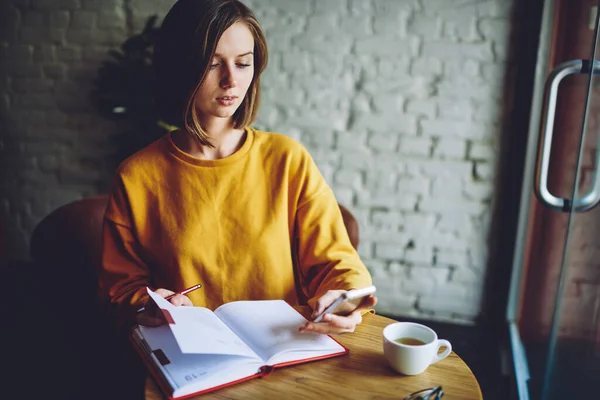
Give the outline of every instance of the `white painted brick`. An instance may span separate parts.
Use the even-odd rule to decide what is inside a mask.
[[[449,175],[461,177],[471,177],[472,173],[472,163],[468,162],[448,160],[436,160],[432,159],[425,161],[422,159],[410,159],[406,161],[420,173],[430,177],[445,177]]]
[[[375,18],[382,16],[395,15],[408,12],[418,7],[418,1],[414,0],[405,0],[401,1],[393,0],[377,0],[373,2],[372,8],[372,12]]]
[[[402,113],[404,103],[404,99],[403,95],[390,93],[382,96],[375,96],[372,98],[372,102],[376,111],[388,115],[397,115]]]
[[[309,72],[311,63],[310,62],[310,53],[303,51],[298,51],[293,49],[288,52],[283,53],[281,56],[282,61],[284,70],[292,72],[293,71],[302,71]]]
[[[408,76],[399,76],[392,80],[385,78],[379,78],[374,80],[370,80],[364,83],[364,90],[373,93],[401,93],[406,97],[411,97],[419,99],[428,98],[435,93],[436,89],[435,88],[436,83],[432,77],[424,77],[420,76],[412,77]]]
[[[437,112],[437,107],[436,103],[430,100],[411,99],[407,101],[406,108],[406,112],[409,114],[420,115],[425,116],[429,118],[434,118]]]
[[[459,232],[464,231],[466,226],[468,229],[472,229],[471,217],[466,211],[461,212],[457,210],[445,210],[440,216],[439,220],[435,223],[435,229],[441,232]]]
[[[392,281],[383,278],[374,282],[378,289],[378,302],[375,308],[376,312],[378,313],[395,316],[416,316],[416,312],[414,308],[417,301],[417,295],[413,294],[409,295],[404,293],[401,289],[400,282]]]
[[[368,224],[361,227],[361,235],[362,235],[375,243],[384,244],[396,244],[400,243],[404,246],[410,242],[410,238],[405,232],[388,230],[380,230],[372,225]]]
[[[407,27],[411,12],[408,10],[404,10],[397,13],[378,15],[374,18],[373,29],[375,35],[391,35],[400,38],[404,38],[408,36]]]
[[[431,247],[427,246],[417,246],[414,248],[410,248],[405,251],[405,257],[404,259],[407,263],[424,265],[429,266],[433,264],[434,257]]]
[[[474,287],[459,285],[447,284],[437,289],[432,293],[427,295],[423,295],[419,298],[418,307],[424,310],[435,310],[435,314],[446,314],[451,315],[455,314],[469,318],[473,318],[478,315],[480,306],[480,294],[478,293],[478,286]]]
[[[476,107],[473,116],[473,120],[477,122],[483,122],[490,125],[494,125],[498,124],[501,120],[502,116],[502,107],[500,106],[500,102],[498,102],[496,107],[492,107],[488,104],[484,104]]]
[[[398,172],[389,171],[385,171],[368,170],[366,173],[365,185],[365,189],[369,191],[382,192],[392,193],[396,192],[397,186],[398,176]]]
[[[452,274],[451,280],[452,284],[470,287],[476,287],[482,284],[484,280],[480,273],[481,272],[468,267],[465,263],[454,270]]]
[[[310,35],[306,34],[299,37],[295,37],[292,41],[293,45],[298,46],[299,49],[316,53],[335,54],[345,54],[349,52],[352,45],[352,42],[350,38],[340,36],[330,37],[314,34],[316,35]]]
[[[369,147],[379,152],[394,152],[395,154],[398,144],[398,136],[387,133],[373,133],[369,135],[368,142]]]
[[[93,11],[84,10],[73,11],[72,16],[71,27],[81,29],[91,29],[96,27],[97,13]]]
[[[356,146],[352,147],[348,146],[343,150],[343,154],[341,156],[341,163],[340,167],[344,169],[355,170],[369,170],[374,161],[373,155],[367,150],[363,148],[361,150],[360,146]],[[339,138],[338,138],[338,149],[340,145]],[[370,180],[366,183],[369,184]]]
[[[418,266],[414,266],[409,269],[409,278],[402,282],[402,291],[408,294],[430,294],[436,290],[437,288],[443,286],[448,281],[449,271],[445,268],[430,268]]]
[[[374,257],[374,246],[372,242],[368,240],[363,240],[361,236],[358,247],[357,251],[362,260],[368,268],[372,276],[376,273],[377,269],[369,266],[374,263],[374,260],[370,260]]]
[[[80,4],[79,0],[31,0],[31,5],[34,9],[45,10],[74,10],[79,8]]]
[[[372,15],[372,6],[371,2],[366,1],[362,0],[348,0],[348,8],[351,15],[358,16],[367,14],[368,15]]]
[[[389,244],[385,244],[377,243],[375,246],[375,257],[382,259],[387,259],[391,260],[403,258],[404,254],[404,243]]]
[[[436,143],[433,152],[434,157],[446,159],[464,159],[466,152],[466,142],[462,140],[458,139],[444,138],[440,138]]]
[[[332,185],[333,190],[336,198],[339,203],[345,206],[351,206],[354,202],[354,191],[352,188],[336,186],[337,185]],[[335,183],[335,176],[334,181]]]
[[[447,198],[435,198],[425,198],[420,200],[418,206],[419,211],[432,212],[440,212],[444,213],[449,212],[467,212],[473,215],[477,215],[487,207],[480,203],[462,201],[464,202],[459,202],[454,199],[451,200]]]
[[[412,135],[416,134],[417,130],[417,120],[415,116],[398,114],[395,119],[387,118],[383,118],[379,115],[375,113],[361,112],[356,112],[354,118],[355,119],[351,129],[360,131],[366,129],[367,129],[377,132],[397,132]]]
[[[488,0],[488,1],[481,2],[476,5],[477,11],[477,15],[480,17],[503,18],[507,18],[511,17],[514,5],[514,3],[510,1],[492,1]]]
[[[78,46],[72,46],[60,46],[56,48],[56,57],[57,61],[70,63],[71,62],[81,60],[81,48]]]
[[[476,162],[475,165],[475,175],[478,179],[489,180],[493,180],[495,175],[495,170],[494,166],[489,163],[481,162]]]
[[[379,192],[373,193],[366,193],[361,191],[357,193],[357,204],[362,207],[384,207],[401,210],[414,211],[417,203],[416,195]]]
[[[471,79],[470,80],[462,77],[451,80],[446,79],[438,83],[438,93],[444,97],[453,98],[470,98],[478,101],[488,101],[491,99],[495,101],[499,100],[503,95],[502,90],[492,84],[492,82],[477,82]]]
[[[403,226],[404,230],[408,232],[419,231],[426,231],[432,229],[435,225],[436,219],[435,215],[431,214],[419,213],[404,213],[404,221]]]
[[[390,231],[398,231],[399,226],[401,225],[404,219],[402,213],[395,211],[374,211],[372,214],[373,227]]]
[[[484,125],[470,122],[459,121],[447,119],[437,119],[435,120],[421,120],[420,123],[423,135],[428,136],[449,137],[466,138],[472,138],[476,139],[485,137],[488,132],[490,132],[490,128]]]
[[[490,201],[492,197],[494,190],[493,182],[487,181],[465,181],[464,184],[463,191],[465,198],[470,200],[483,201]]]
[[[495,19],[485,18],[478,21],[479,30],[482,34],[484,38],[489,40],[505,42],[510,33],[510,21],[506,19]]]
[[[428,57],[424,58],[417,58],[412,60],[412,66],[411,64],[410,74],[413,76],[424,76],[428,77],[437,76],[442,73],[442,63],[439,59]]]
[[[460,252],[452,250],[441,249],[436,252],[436,265],[450,265],[458,267],[455,272],[461,269],[466,269],[469,263],[468,257],[468,253],[465,251]],[[452,275],[455,277],[457,275]]]
[[[339,17],[337,14],[329,13],[318,13],[308,17],[306,31],[311,32],[319,32],[320,35],[334,35],[339,32]],[[331,2],[334,4],[339,2]],[[322,2],[316,2],[319,3],[324,3]]]
[[[371,152],[367,148],[367,131],[358,131],[354,130],[350,132],[346,131],[338,132],[336,134],[336,147],[341,150],[343,150],[342,159],[342,166],[357,165],[357,164],[361,165],[361,169],[367,169],[373,157]],[[346,152],[356,151],[360,154],[353,154],[346,156]]]
[[[426,42],[422,44],[423,52],[423,56],[427,57],[446,58],[454,59],[457,58],[468,58],[483,61],[489,61],[493,60],[493,53],[490,43],[456,43],[448,41],[440,42]]]
[[[427,195],[429,192],[430,184],[430,180],[426,178],[422,177],[417,178],[408,176],[400,176],[398,180],[397,187],[398,193],[404,193],[423,195]]]
[[[430,15],[414,14],[408,24],[408,33],[423,37],[427,41],[436,41],[441,38],[442,28],[442,21],[440,17]]]
[[[443,61],[443,75],[447,78],[454,80],[458,77],[467,77],[472,82],[477,82],[477,84],[490,84],[482,75],[483,68],[482,65],[485,64],[477,60],[469,59],[448,59]]]
[[[280,11],[294,15],[298,16],[303,15],[308,15],[311,11],[312,2],[307,1],[285,0],[272,0],[269,5],[277,7]],[[344,0],[341,0],[333,2],[335,3],[346,1]]]
[[[126,21],[125,10],[122,8],[115,8],[111,10],[103,10],[99,13],[98,18],[97,24],[99,28],[103,29],[109,29],[119,27],[126,27]]]
[[[477,18],[471,13],[458,11],[460,12],[454,12],[446,16],[443,25],[443,37],[453,40],[464,42],[480,42],[481,37],[477,28]]]
[[[333,181],[336,185],[358,189],[362,188],[362,180],[363,182],[362,174],[356,171],[348,170],[349,171],[343,170],[339,170],[335,172]]]
[[[373,20],[369,14],[364,14],[360,15],[354,16],[349,16],[342,17],[341,21],[339,22],[340,26],[340,32],[348,33],[354,35],[360,35],[362,36],[371,35],[373,30]]]
[[[439,116],[444,119],[449,119],[465,121],[470,121],[474,112],[474,107],[471,101],[467,100],[441,100],[438,104]]]
[[[462,10],[466,7],[474,3],[473,0],[454,0],[450,2],[446,0],[422,0],[422,2],[424,9],[430,12],[438,12],[436,13],[447,12],[450,10],[457,9]]]
[[[403,136],[400,141],[399,150],[400,153],[409,155],[414,156],[420,156],[427,157],[431,154],[432,142],[430,138],[424,137],[411,137]]]
[[[415,56],[418,54],[419,46],[419,38],[415,36],[411,36],[404,39],[398,39],[391,37],[382,37],[362,38],[356,41],[355,52],[363,55],[380,56],[407,56],[405,55]]]
[[[463,180],[460,176],[452,175],[447,173],[433,179],[431,193],[433,197],[438,198],[445,198],[451,201],[459,201],[462,199],[463,187]]]

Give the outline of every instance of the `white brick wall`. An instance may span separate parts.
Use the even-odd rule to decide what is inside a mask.
[[[471,322],[478,316],[486,264],[488,231],[497,155],[496,147],[504,82],[512,0],[246,0],[265,28],[271,52],[270,64],[263,81],[264,99],[257,127],[289,134],[306,145],[339,198],[358,218],[361,228],[360,251],[378,287],[380,313]],[[26,256],[30,233],[44,215],[66,202],[105,191],[113,173],[105,160],[111,150],[107,140],[117,127],[97,116],[87,97],[97,69],[109,49],[118,46],[129,33],[138,32],[151,14],[165,15],[173,0],[7,0],[0,7],[3,25],[0,31],[0,114],[4,125],[0,137],[0,216],[13,256]]]

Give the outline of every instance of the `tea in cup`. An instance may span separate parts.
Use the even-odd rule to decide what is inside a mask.
[[[449,355],[453,348],[448,340],[438,339],[437,334],[430,328],[424,325],[410,322],[398,322],[391,324],[384,328],[383,333],[383,349],[384,355],[391,367],[397,371],[405,375],[416,375],[425,371],[428,366],[443,359]],[[438,354],[438,350],[442,347],[446,348],[442,353]]]

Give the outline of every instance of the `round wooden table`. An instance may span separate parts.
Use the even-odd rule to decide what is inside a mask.
[[[391,369],[383,355],[382,329],[386,326],[397,321],[380,316],[367,314],[354,333],[333,336],[341,343],[350,349],[350,353],[344,356],[278,369],[265,379],[255,379],[196,397],[200,399],[322,399],[401,399],[411,393],[423,389],[442,385],[444,393],[443,400],[482,400],[482,394],[478,383],[472,372],[460,357],[453,352],[445,359],[430,366],[424,373],[414,376],[404,376]],[[146,400],[155,400],[164,398],[152,378],[147,378],[146,383]]]

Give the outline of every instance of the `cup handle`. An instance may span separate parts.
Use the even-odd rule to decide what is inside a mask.
[[[451,353],[452,349],[452,347],[449,341],[443,339],[439,339],[437,343],[436,352],[436,354],[432,362],[432,364],[437,362],[445,358]],[[437,354],[439,350],[442,347],[446,347],[446,348],[441,354]]]

